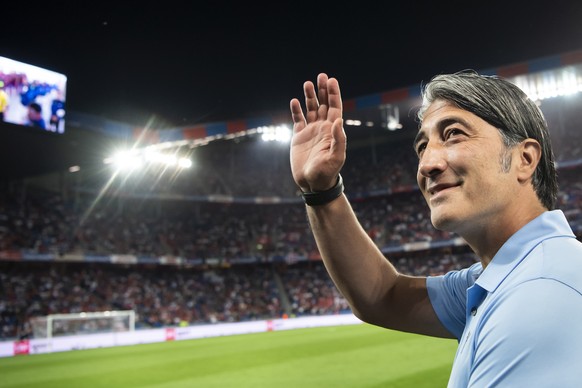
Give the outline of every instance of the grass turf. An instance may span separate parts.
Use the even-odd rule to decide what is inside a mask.
[[[446,387],[456,347],[456,341],[432,338],[387,330],[365,324],[343,326],[302,329],[141,345],[5,358],[0,358],[0,387],[217,387],[298,387],[302,388],[317,387]]]

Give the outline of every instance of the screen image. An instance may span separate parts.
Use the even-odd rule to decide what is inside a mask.
[[[62,134],[65,130],[66,94],[67,77],[62,74],[28,64],[3,57],[0,57],[0,120],[14,124],[37,128],[41,130]]]

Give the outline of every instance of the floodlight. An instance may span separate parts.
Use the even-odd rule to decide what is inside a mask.
[[[184,168],[189,168],[192,166],[192,162],[190,159],[186,158],[180,158],[178,161],[178,166]]]
[[[112,162],[114,166],[121,170],[132,170],[143,166],[143,160],[141,156],[138,152],[132,151],[123,151],[116,154],[112,157]]]
[[[537,74],[520,76],[514,78],[512,82],[525,92],[533,101],[540,101],[546,99],[575,94],[582,91],[582,76],[576,67],[567,67],[562,69],[543,72]]]
[[[286,126],[283,125],[279,126],[274,126],[262,127],[258,128],[258,132],[262,133],[261,138],[264,141],[275,141],[285,143],[290,141],[291,137],[291,130]]]

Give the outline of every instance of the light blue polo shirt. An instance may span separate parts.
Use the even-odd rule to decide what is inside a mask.
[[[445,326],[459,341],[448,387],[582,387],[582,243],[577,241],[562,211],[555,210],[545,212],[518,231],[502,247],[484,271],[480,263],[465,269],[426,279],[429,296],[437,316]]]

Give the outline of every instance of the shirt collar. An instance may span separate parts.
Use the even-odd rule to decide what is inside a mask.
[[[488,265],[483,271],[476,282],[480,286],[489,292],[494,292],[507,276],[512,272],[534,247],[544,240],[554,237],[575,237],[571,229],[565,216],[561,210],[553,210],[544,212],[519,230],[506,241]]]

